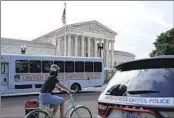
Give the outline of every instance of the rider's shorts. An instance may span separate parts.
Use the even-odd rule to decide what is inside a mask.
[[[39,100],[42,104],[46,104],[59,105],[63,102],[64,99],[61,97],[54,95],[49,94],[51,93],[39,93]]]

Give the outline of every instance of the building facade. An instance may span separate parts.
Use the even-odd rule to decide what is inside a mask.
[[[1,38],[1,52],[4,53],[15,53],[20,54],[21,52],[21,46],[24,45],[26,46],[26,54],[45,55],[67,56],[72,56],[93,57],[100,57],[104,58],[104,64],[105,70],[114,70],[115,65],[121,62],[127,61],[135,59],[135,55],[127,52],[119,51],[115,51],[114,46],[117,33],[114,31],[108,28],[102,24],[94,20],[92,21],[84,22],[72,24],[66,26],[66,39],[65,36],[65,27],[60,28],[30,41],[13,39]]]
[[[101,55],[102,58],[104,58],[104,63],[106,68],[110,67],[111,65],[113,68],[114,61],[113,63],[114,51],[115,36],[118,34],[100,23],[94,20],[92,21],[85,22],[79,23],[77,23],[69,25],[66,26],[66,41],[65,38],[65,27],[63,27],[57,30],[51,32],[33,40],[35,42],[41,42],[50,43],[54,45],[56,45],[56,55],[65,56],[73,56],[92,57],[98,57]],[[111,58],[110,58],[112,63],[109,63],[109,50],[111,50]],[[101,50],[99,50],[99,47],[102,47]]]

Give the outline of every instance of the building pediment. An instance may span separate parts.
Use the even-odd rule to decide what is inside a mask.
[[[117,33],[105,26],[97,21],[93,20],[91,21],[78,23],[72,24],[70,24],[66,26],[67,32],[68,33],[72,32],[75,33],[87,33],[100,34],[105,35],[110,37],[114,37],[118,34]],[[32,41],[39,41],[50,38],[51,37],[57,37],[62,35],[66,32],[63,31],[65,31],[64,27],[62,27],[49,33],[35,39]]]
[[[114,37],[117,33],[112,30],[108,28],[102,24],[94,20],[92,21],[85,22],[73,24],[68,26],[68,29],[72,30],[71,29],[87,32],[90,32],[102,34],[105,33],[103,34],[114,35]]]

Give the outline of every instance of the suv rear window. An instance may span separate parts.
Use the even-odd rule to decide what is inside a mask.
[[[136,61],[119,65],[117,68],[117,71],[113,77],[108,84],[104,92],[104,94],[115,94],[116,96],[123,95],[118,92],[125,92],[125,88],[126,90],[126,96],[133,96],[152,97],[174,97],[174,58],[167,58],[163,59],[155,59]],[[124,89],[120,91],[120,87]]]

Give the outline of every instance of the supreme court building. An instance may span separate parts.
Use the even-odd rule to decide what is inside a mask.
[[[22,40],[11,39],[5,38],[1,38],[1,53],[21,53],[21,45],[25,45],[26,47],[26,54],[43,55],[49,55],[66,56],[70,56],[91,57],[100,57],[104,58],[104,64],[105,70],[113,70],[115,65],[118,63],[135,59],[135,55],[128,52],[120,51],[115,51],[114,47],[117,34],[116,32],[112,30],[100,23],[94,20],[92,21],[84,22],[72,24],[66,26],[66,42],[65,39],[65,27],[62,27],[58,29],[39,37],[30,41]]]

